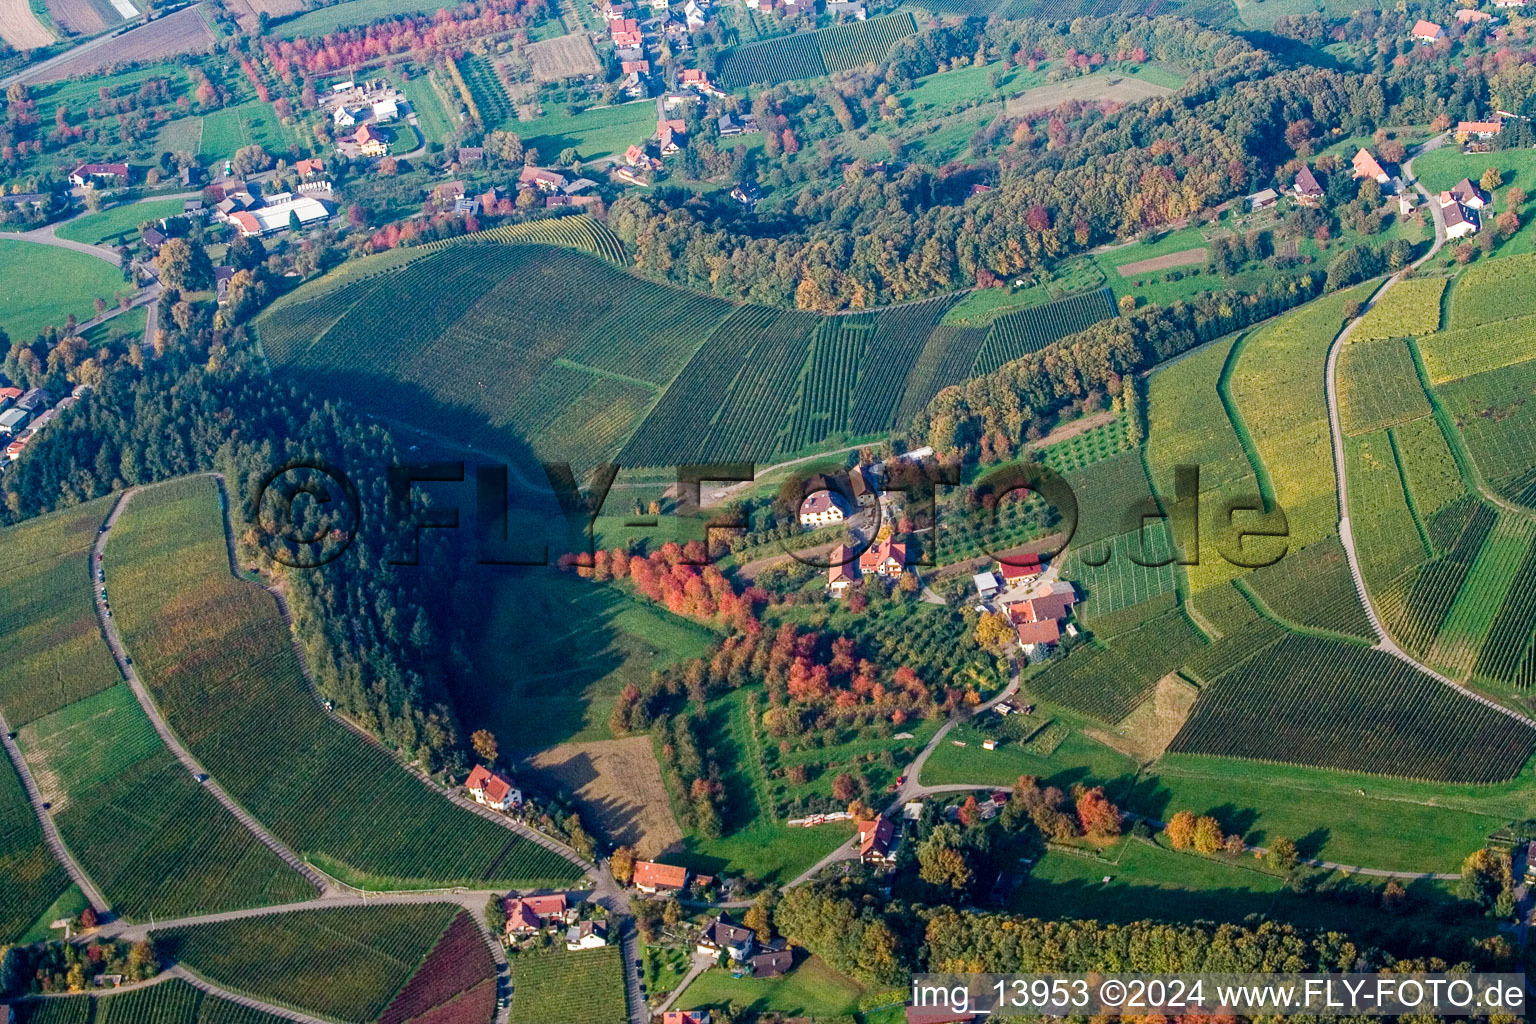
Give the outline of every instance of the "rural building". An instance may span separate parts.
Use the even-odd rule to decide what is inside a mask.
[[[351,139],[358,147],[363,156],[383,156],[388,152],[389,139],[371,125],[365,125],[359,127]]]
[[[205,219],[208,212],[203,200],[199,199],[186,200],[183,204],[183,216],[191,218],[196,218],[200,220]]]
[[[399,110],[396,101],[390,97],[375,101],[372,105],[372,114],[375,122],[384,123],[391,122],[399,118]]]
[[[833,18],[848,17],[861,21],[867,18],[865,5],[854,0],[828,0],[825,6],[827,14]]]
[[[786,973],[793,966],[793,955],[781,937],[768,944],[767,948],[749,958],[748,964],[754,977],[765,978],[777,977]]]
[[[686,140],[686,125],[684,120],[674,118],[659,120],[657,126],[657,135],[660,153],[664,156],[670,155],[679,151]]]
[[[859,568],[861,560],[854,557],[851,546],[839,543],[829,554],[828,581],[828,589],[834,597],[843,596],[850,588],[861,584]]]
[[[1464,25],[1489,22],[1493,20],[1492,16],[1486,12],[1473,9],[1462,8],[1458,10],[1455,16],[1458,23]]]
[[[566,933],[566,949],[572,951],[599,948],[607,945],[607,928],[604,922],[587,920],[578,922],[570,926]]]
[[[1421,19],[1416,22],[1412,30],[1412,38],[1422,44],[1429,45],[1438,41],[1443,35],[1443,28],[1435,23]]]
[[[998,572],[1002,579],[1005,587],[1012,588],[1028,582],[1041,574],[1043,566],[1037,553],[1027,553],[1018,555],[1009,556],[1008,560],[1000,560]]]
[[[433,200],[443,204],[465,197],[465,182],[455,180],[437,184],[432,191]]]
[[[235,268],[231,266],[215,266],[214,271],[216,297],[219,302],[223,302],[227,295],[230,282],[235,272]]]
[[[1015,623],[1016,634],[1020,647],[1028,657],[1047,651],[1058,643],[1060,638],[1060,627],[1054,619],[1046,619],[1038,621],[1020,622]]]
[[[339,95],[351,91],[356,87],[353,80],[348,80],[331,86],[331,93]]]
[[[1324,197],[1324,191],[1310,167],[1304,165],[1297,173],[1293,187],[1294,193],[1299,201],[1308,205],[1315,205]]]
[[[503,908],[506,913],[506,934],[509,940],[535,933],[543,928],[567,923],[567,917],[571,912],[564,893],[538,896],[509,897],[503,900]]]
[[[988,600],[998,592],[999,588],[997,577],[990,571],[975,574],[973,581],[979,597],[983,600]]]
[[[350,128],[356,125],[357,121],[357,115],[353,111],[348,109],[345,105],[338,105],[333,111],[333,122],[337,127]]]
[[[30,418],[30,414],[25,410],[18,408],[11,408],[0,414],[0,435],[13,436],[21,430]]]
[[[460,146],[457,150],[457,160],[462,166],[483,163],[485,153],[484,148],[479,146]]]
[[[302,178],[308,178],[324,173],[324,164],[320,159],[308,158],[297,161],[293,166],[294,172]]]
[[[34,435],[35,431],[31,429],[20,431],[6,446],[4,450],[4,460],[8,462],[15,461]]]
[[[546,169],[529,166],[524,168],[519,177],[519,183],[523,185],[531,185],[544,192],[549,193],[561,192],[567,184],[567,180],[563,175]]]
[[[6,408],[23,395],[23,390],[19,388],[11,386],[0,387],[0,409]]]
[[[704,27],[707,23],[708,19],[706,10],[695,0],[688,0],[684,9],[684,15],[686,23],[690,29],[696,29]]]
[[[1415,203],[1411,193],[1405,191],[1397,196],[1397,200],[1400,216],[1406,217],[1412,214],[1415,208]]]
[[[1478,225],[1472,214],[1468,213],[1460,203],[1454,202],[1443,207],[1442,213],[1445,223],[1447,237],[1451,239],[1461,238],[1477,233]]]
[[[1460,121],[1455,130],[1456,137],[1463,142],[1468,138],[1475,138],[1485,140],[1498,136],[1502,130],[1502,121]]]
[[[1255,211],[1269,208],[1275,206],[1279,197],[1277,192],[1272,188],[1267,188],[1246,197],[1250,210]]]
[[[650,72],[650,64],[649,60],[621,61],[621,73],[628,74],[648,75]]]
[[[799,507],[798,518],[801,525],[816,527],[829,525],[844,521],[849,513],[848,504],[843,496],[827,488],[815,492],[804,499]]]
[[[1032,657],[1047,650],[1059,642],[1061,621],[1069,615],[1076,600],[1075,591],[1071,584],[1059,581],[1050,585],[1046,592],[1023,601],[1007,604],[1004,609],[1015,628],[1019,644],[1026,655]]]
[[[640,48],[643,44],[641,31],[638,21],[632,18],[625,18],[610,23],[610,32],[614,46],[620,48],[633,47]]]
[[[711,1024],[710,1012],[706,1010],[689,1010],[685,1011],[669,1010],[662,1015],[662,1024]]]
[[[1486,205],[1487,200],[1477,185],[1471,182],[1469,178],[1464,178],[1449,190],[1440,194],[1440,201],[1442,206],[1446,206],[1453,202],[1458,202],[1462,205],[1474,210],[1480,210]]]
[[[679,891],[686,888],[688,873],[687,868],[648,861],[636,861],[632,882],[641,892],[654,893],[664,890],[671,891]]]
[[[862,572],[871,573],[888,578],[900,577],[906,567],[907,552],[905,544],[895,543],[888,538],[870,547],[860,556],[859,565]]]
[[[680,74],[679,82],[681,86],[693,89],[701,93],[716,96],[726,95],[712,83],[704,71],[696,69],[684,69]]]
[[[1352,159],[1353,175],[1355,179],[1370,178],[1381,184],[1385,184],[1389,181],[1389,177],[1376,158],[1362,147]]]
[[[16,399],[15,405],[17,409],[23,410],[31,414],[36,415],[53,403],[54,399],[50,392],[42,388],[31,388]]]
[[[888,865],[894,862],[894,850],[895,828],[890,820],[882,816],[872,822],[858,822],[860,853],[862,863]]]
[[[294,197],[286,193],[280,193],[272,197],[268,204],[253,210],[243,210],[230,213],[225,219],[247,237],[265,236],[289,229],[292,225],[292,219],[296,217],[301,228],[324,222],[330,217],[330,211],[321,201],[309,196]]]
[[[722,912],[716,919],[705,926],[698,939],[697,950],[701,955],[717,955],[722,952],[727,953],[733,961],[744,962],[752,952],[755,944],[755,934],[751,929],[735,924],[727,913]]]
[[[522,794],[511,779],[505,775],[477,764],[465,782],[465,787],[471,798],[486,806],[505,811],[522,803]]]
[[[69,180],[72,185],[83,188],[87,185],[98,184],[110,186],[127,184],[129,180],[129,167],[124,163],[82,163],[70,172]]]
[[[148,228],[142,232],[142,240],[146,247],[153,251],[158,251],[161,246],[168,240],[167,236],[159,230],[154,228]]]

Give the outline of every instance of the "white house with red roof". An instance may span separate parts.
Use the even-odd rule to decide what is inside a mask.
[[[1075,590],[1070,583],[1056,581],[1044,592],[1022,601],[1006,604],[1004,609],[1015,628],[1018,641],[1025,654],[1031,657],[1048,649],[1060,641],[1061,621],[1068,617],[1076,601]]]
[[[503,899],[503,908],[506,914],[505,933],[509,941],[527,936],[547,927],[561,926],[567,923],[572,911],[563,892],[546,895],[528,896],[511,896]]]
[[[858,822],[860,853],[860,860],[867,864],[888,865],[894,862],[895,827],[891,820],[882,816],[872,821]]]
[[[83,163],[76,166],[69,174],[69,182],[76,187],[82,187],[99,182],[112,185],[127,184],[129,179],[129,169],[126,163]]]
[[[840,494],[829,489],[814,491],[801,502],[798,511],[798,517],[801,525],[813,527],[827,526],[844,521],[850,512],[846,499]]]
[[[1386,184],[1389,180],[1389,176],[1374,156],[1362,147],[1352,159],[1353,175],[1355,179],[1370,178],[1381,184]]]
[[[1002,578],[1005,588],[1012,588],[1028,582],[1041,575],[1043,568],[1039,555],[1035,553],[1024,553],[1016,555],[1011,555],[1005,560],[1000,559],[998,571]]]
[[[864,573],[871,573],[888,578],[899,578],[905,570],[907,563],[907,546],[887,538],[866,549],[859,559],[860,570]]]
[[[497,810],[505,811],[522,804],[523,796],[510,777],[481,765],[476,765],[465,782],[465,788],[472,799],[479,803]]]
[[[861,559],[854,556],[851,547],[845,544],[835,546],[829,556],[828,577],[828,588],[833,597],[842,597],[853,587],[860,585],[862,581],[860,571]]]
[[[662,1014],[662,1024],[711,1024],[711,1017],[708,1010],[669,1010]]]
[[[648,861],[636,861],[632,882],[641,892],[654,893],[661,891],[680,891],[687,887],[688,870],[684,867],[669,865]]]

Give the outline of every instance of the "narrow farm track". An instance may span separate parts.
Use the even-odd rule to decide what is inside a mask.
[[[1334,459],[1339,515],[1339,531],[1356,589],[1373,631],[1377,637],[1376,649],[1391,655],[1421,671],[1465,697],[1511,717],[1534,729],[1536,721],[1517,711],[1475,692],[1415,659],[1395,642],[1382,624],[1364,581],[1351,524],[1346,464],[1337,381],[1338,359],[1343,346],[1365,316],[1385,294],[1411,271],[1433,258],[1445,244],[1447,238],[1443,215],[1438,203],[1412,175],[1411,157],[1403,165],[1404,176],[1420,194],[1430,208],[1435,228],[1434,242],[1426,253],[1402,271],[1388,278],[1363,306],[1358,316],[1345,326],[1335,338],[1328,352],[1325,390]],[[1439,147],[1447,138],[1443,133],[1422,145],[1414,155]]]
[[[30,770],[12,736],[12,732],[4,717],[0,714],[0,739],[22,782],[24,789],[38,819],[45,841],[55,858],[82,892],[93,907],[101,911],[109,910],[110,905],[103,894],[75,859],[64,843],[46,807]]]
[[[98,620],[110,650],[136,698],[164,743],[191,774],[205,777],[204,786],[246,829],[281,859],[324,894],[333,884],[269,832],[258,822],[213,779],[207,777],[201,765],[183,745],[166,721],[132,665],[101,590],[91,578],[90,583]],[[102,566],[102,558],[112,527],[130,500],[141,489],[136,487],[125,491],[113,508],[93,545],[90,566],[93,573]]]

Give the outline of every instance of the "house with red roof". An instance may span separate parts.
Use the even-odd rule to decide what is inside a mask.
[[[522,794],[510,777],[481,765],[476,765],[465,782],[465,788],[472,799],[479,803],[497,810],[505,811],[520,805],[523,801]]]
[[[1456,11],[1455,17],[1458,23],[1464,25],[1493,21],[1493,16],[1486,12],[1467,8],[1463,8]]]
[[[1041,574],[1043,567],[1037,552],[1009,556],[1006,560],[999,559],[999,572],[1007,589],[1018,586],[1035,578]]]
[[[129,169],[126,163],[81,163],[69,175],[69,182],[77,187],[100,183],[110,185],[128,184],[129,178]]]
[[[668,1010],[662,1016],[663,1024],[711,1024],[711,1018],[708,1010]]]
[[[838,544],[829,555],[828,580],[828,588],[833,597],[844,596],[850,588],[857,586],[862,582],[860,571],[862,559],[854,557],[852,548],[845,544]]]
[[[1389,176],[1376,159],[1365,148],[1361,148],[1352,159],[1353,175],[1355,179],[1370,178],[1381,184],[1387,184]]]
[[[294,171],[302,178],[323,173],[325,164],[319,159],[299,159],[293,166]]]
[[[900,577],[907,565],[907,546],[887,538],[866,549],[859,559],[860,570],[865,573],[871,573],[888,578]]]
[[[872,821],[858,823],[860,859],[863,863],[870,864],[888,865],[894,862],[894,850],[895,828],[890,819],[881,816]]]
[[[1415,24],[1412,31],[1412,38],[1421,44],[1429,45],[1438,41],[1444,34],[1442,27],[1435,23],[1420,19]]]
[[[1502,121],[1461,121],[1456,125],[1455,134],[1459,140],[1464,141],[1469,137],[1473,137],[1484,140],[1498,136],[1502,130]]]
[[[563,892],[549,895],[507,897],[502,901],[507,920],[505,933],[509,942],[535,933],[546,927],[561,926],[567,923],[572,910]]]
[[[649,861],[636,861],[632,881],[636,888],[643,892],[652,893],[664,890],[677,891],[685,889],[687,885],[688,871],[685,867],[668,865]]]

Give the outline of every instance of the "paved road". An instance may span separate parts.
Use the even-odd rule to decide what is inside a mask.
[[[181,743],[166,721],[132,665],[101,592],[110,582],[98,584],[94,574],[103,566],[102,557],[112,526],[140,488],[134,487],[125,491],[113,508],[92,548],[90,585],[99,622],[110,650],[131,689],[164,743],[191,774],[207,775],[202,766]],[[281,859],[323,893],[333,884],[262,826],[211,777],[202,784],[242,825]]]
[[[1380,300],[1383,296],[1412,270],[1432,259],[1447,241],[1443,214],[1438,202],[1412,175],[1412,157],[1403,164],[1404,177],[1422,196],[1431,211],[1435,229],[1435,238],[1430,250],[1403,271],[1392,276],[1370,297],[1358,316],[1343,328],[1330,347],[1326,367],[1326,395],[1336,474],[1336,485],[1340,518],[1339,531],[1356,588],[1373,630],[1378,639],[1375,648],[1409,664],[1466,697],[1536,728],[1536,721],[1516,711],[1475,692],[1418,661],[1398,646],[1382,624],[1364,581],[1351,524],[1344,443],[1337,389],[1337,365],[1341,350],[1362,319]],[[1414,156],[1443,145],[1447,137],[1444,133],[1428,141],[1415,151]]]
[[[11,729],[0,714],[0,739],[20,778],[41,826],[46,843],[56,859],[83,893],[92,906],[100,912],[109,910],[110,904],[66,847],[47,809],[28,766],[11,735]]]

